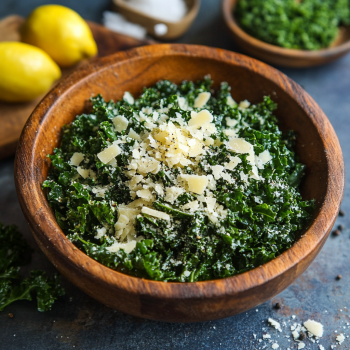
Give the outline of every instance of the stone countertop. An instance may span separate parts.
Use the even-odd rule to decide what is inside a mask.
[[[0,313],[0,349],[31,349],[35,350],[78,349],[108,350],[113,349],[189,349],[193,350],[210,349],[271,349],[276,341],[281,349],[297,349],[298,344],[291,339],[290,325],[303,322],[310,318],[323,323],[325,331],[318,344],[305,339],[305,349],[331,349],[331,345],[336,345],[335,337],[341,333],[350,336],[350,213],[349,177],[348,175],[342,208],[346,215],[338,218],[336,225],[343,224],[345,228],[339,237],[330,236],[321,252],[308,270],[293,284],[278,296],[254,309],[233,317],[216,321],[193,324],[174,324],[155,322],[130,316],[110,309],[90,298],[63,278],[66,295],[58,300],[50,312],[43,313],[37,312],[35,302],[21,301],[9,306]],[[350,54],[336,62],[322,67],[305,69],[280,69],[302,86],[319,104],[330,120],[339,138],[343,150],[347,173],[349,174],[350,140]],[[17,200],[13,177],[13,159],[0,162],[0,221],[6,224],[17,224],[35,250],[32,263],[27,269],[38,268],[53,272],[54,268],[37,246],[28,229]],[[176,42],[207,45],[238,51],[225,27],[221,14],[221,2],[217,0],[202,0],[200,12],[195,22],[188,32]],[[57,3],[71,7],[87,19],[100,21],[103,11],[111,7],[108,1],[78,0],[73,2],[66,0],[58,0]],[[0,8],[0,18],[11,14],[28,15],[32,9],[44,3],[44,0],[2,0]],[[282,324],[282,333],[267,324],[269,316]],[[335,349],[350,349],[350,337],[337,347]],[[282,305],[281,310],[272,307],[278,302]],[[338,274],[344,277],[340,280],[335,280]],[[266,339],[266,333],[272,337]]]

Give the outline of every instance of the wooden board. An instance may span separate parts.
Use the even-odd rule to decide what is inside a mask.
[[[0,102],[0,159],[3,159],[14,154],[23,126],[33,110],[43,96],[41,96],[32,101],[24,103],[10,103]],[[140,40],[116,33],[96,23],[88,22],[98,46],[98,57],[103,57],[122,50],[126,50],[135,47],[154,43],[150,40]],[[20,41],[19,29],[25,20],[22,17],[14,15],[6,18],[0,21],[0,41]],[[90,62],[94,59],[90,59],[80,63],[76,66],[70,68],[62,69],[62,77],[66,76],[79,66]]]

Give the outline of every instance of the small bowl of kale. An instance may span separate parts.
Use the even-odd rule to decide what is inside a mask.
[[[315,258],[327,237],[337,215],[344,188],[344,166],[338,139],[326,116],[312,99],[302,88],[278,71],[250,58],[227,51],[188,45],[155,45],[117,54],[100,60],[75,72],[51,91],[32,114],[22,135],[16,158],[17,190],[24,213],[41,248],[62,274],[94,298],[109,306],[134,315],[163,321],[186,322],[210,320],[229,316],[260,304],[280,292],[297,278]]]
[[[304,0],[300,1],[292,0],[269,0],[265,1],[255,0],[223,0],[223,13],[227,26],[238,45],[246,52],[253,56],[273,64],[289,67],[306,67],[324,64],[332,61],[347,53],[350,49],[350,4],[348,0],[327,0],[323,1],[313,0]]]

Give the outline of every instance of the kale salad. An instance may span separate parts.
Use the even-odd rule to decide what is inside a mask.
[[[282,135],[273,111],[278,107],[267,95],[260,104],[252,105],[246,100],[237,104],[232,97],[227,83],[222,83],[217,91],[212,91],[212,81],[209,76],[198,82],[184,81],[180,86],[165,80],[145,89],[137,100],[127,91],[122,100],[107,102],[99,95],[91,99],[93,106],[92,113],[79,115],[71,124],[63,126],[61,146],[50,157],[52,164],[48,177],[43,186],[58,223],[69,239],[92,258],[111,268],[134,276],[161,281],[193,282],[232,276],[266,263],[292,246],[299,230],[305,227],[314,210],[314,201],[303,201],[298,186],[304,173],[304,165],[299,163],[293,148],[295,137],[292,131]]]
[[[291,49],[312,50],[317,50],[329,47],[337,37],[339,32],[339,26],[350,24],[350,0],[303,0],[299,1],[293,0],[239,0],[235,12],[235,16],[241,28],[249,34],[256,38],[271,44]]]

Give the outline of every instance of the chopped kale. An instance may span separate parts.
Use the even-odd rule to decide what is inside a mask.
[[[336,38],[339,32],[339,25],[350,25],[350,4],[349,0],[307,0],[300,1],[292,0],[240,0],[237,5],[235,16],[243,30],[249,34],[259,39],[268,43],[286,48],[308,50],[317,50],[329,47]]]
[[[303,200],[298,188],[306,167],[299,163],[294,150],[295,136],[292,131],[284,134],[278,129],[278,120],[273,113],[277,106],[268,96],[259,104],[251,105],[246,101],[239,105],[232,99],[229,85],[224,82],[216,93],[211,89],[212,82],[208,76],[204,81],[194,82],[185,81],[178,86],[168,81],[161,81],[149,88],[145,88],[141,96],[132,103],[127,99],[105,102],[101,96],[92,98],[93,109],[91,114],[79,115],[71,124],[64,126],[61,147],[49,156],[52,166],[43,187],[60,226],[67,236],[90,257],[109,267],[134,276],[163,281],[193,282],[232,276],[251,269],[271,260],[293,245],[299,231],[305,228],[313,212],[315,202]],[[210,127],[212,132],[204,137],[203,142],[208,142],[201,156],[192,156],[186,166],[171,166],[150,146],[152,142],[166,142],[159,128],[166,123],[178,130],[203,108],[194,108],[197,95],[208,91],[212,94],[205,107],[213,117]],[[178,179],[205,174],[208,179],[207,189],[201,194],[183,188]],[[110,161],[103,163],[97,154],[116,144],[120,153]],[[252,146],[251,153],[234,150],[228,143],[233,136]],[[153,168],[151,163],[140,164],[147,145],[148,153],[159,159],[158,168]],[[147,206],[156,212],[167,213],[171,220],[165,220],[141,211],[142,206]],[[121,132],[115,124],[117,116],[123,116],[127,122]],[[83,155],[79,164],[71,162],[75,154]],[[147,144],[139,139],[141,135],[147,135]],[[131,213],[136,216],[131,226]]]
[[[64,290],[60,285],[60,279],[56,274],[53,279],[47,277],[44,271],[35,270],[31,271],[30,276],[24,279],[20,278],[20,266],[28,264],[30,262],[32,250],[19,232],[15,226],[5,226],[0,223],[0,311],[10,304],[18,300],[32,300],[32,296],[35,292],[38,311],[45,311],[50,310],[53,304],[58,297],[64,294]]]

